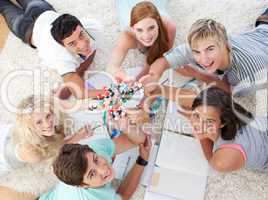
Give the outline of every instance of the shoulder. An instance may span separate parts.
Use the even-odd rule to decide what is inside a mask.
[[[124,46],[126,48],[136,48],[137,46],[137,42],[135,36],[132,32],[128,31],[122,31],[124,32],[120,33],[119,38],[117,44],[117,45],[122,46]]]
[[[42,157],[41,153],[36,150],[32,145],[22,144],[18,144],[17,147],[17,152],[19,159],[25,162],[30,163],[37,163],[41,161],[43,157]]]

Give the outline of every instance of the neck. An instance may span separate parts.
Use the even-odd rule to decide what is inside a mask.
[[[225,70],[226,70],[230,68],[231,62],[230,50],[226,47],[225,48],[223,53],[224,57],[223,60],[223,62],[222,66],[218,69]]]

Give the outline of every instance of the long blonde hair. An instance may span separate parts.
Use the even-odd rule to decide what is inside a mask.
[[[151,18],[155,19],[158,25],[159,29],[158,37],[157,38],[153,45],[149,47],[148,51],[147,62],[150,65],[158,58],[164,55],[163,54],[169,50],[169,43],[167,33],[167,31],[163,24],[161,17],[156,7],[152,3],[147,1],[144,1],[137,4],[132,8],[130,20],[130,26],[132,27],[137,23],[142,20],[146,18]]]
[[[63,143],[64,133],[64,115],[57,106],[57,102],[52,99],[47,98],[42,96],[38,97],[34,96],[29,96],[21,101],[17,108],[18,109],[16,117],[16,122],[14,128],[12,132],[12,140],[15,145],[22,145],[31,146],[35,153],[38,153],[43,159],[50,158],[55,155]],[[35,112],[44,112],[45,108],[49,108],[53,114],[55,119],[55,135],[48,138],[41,135],[35,130],[33,122],[32,114]]]

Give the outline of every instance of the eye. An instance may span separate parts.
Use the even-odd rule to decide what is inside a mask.
[[[72,47],[71,48],[75,46],[75,44],[76,43],[72,42],[68,44],[68,47]]]
[[[154,30],[155,28],[155,26],[153,25],[149,27],[149,30]]]
[[[94,163],[98,165],[99,163],[99,158],[97,156],[94,160]]]
[[[199,119],[199,117],[198,113],[193,113],[193,118],[198,119]]]
[[[42,121],[40,120],[36,122],[37,125],[41,125],[42,123]]]
[[[143,30],[138,28],[138,29],[135,30],[139,33],[142,33],[143,31]]]
[[[86,33],[83,31],[81,31],[79,37],[81,39],[83,39],[85,37]]]
[[[209,49],[208,47],[208,51],[213,51],[214,49],[214,47],[210,47]]]

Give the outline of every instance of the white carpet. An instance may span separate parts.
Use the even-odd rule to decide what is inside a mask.
[[[257,17],[263,10],[265,6],[268,7],[268,1],[260,0],[187,0],[168,0],[168,9],[171,16],[175,21],[177,25],[177,32],[176,43],[184,41],[188,30],[191,24],[198,18],[211,17],[223,23],[226,27],[229,33],[239,33],[251,29]],[[88,0],[47,0],[60,12],[68,12],[80,17],[86,17],[95,18],[101,21],[105,27],[104,40],[95,60],[95,67],[99,69],[105,68],[109,57],[119,32],[119,25],[117,21],[113,0],[100,0],[96,1]],[[268,175],[251,172],[243,171],[225,175],[214,172],[211,172],[208,182],[206,200],[219,200],[228,199],[251,200],[263,200],[268,199]],[[25,45],[11,34],[0,56],[0,78],[2,86],[4,78],[8,76],[12,71],[19,69],[27,69],[25,70],[39,69],[38,59],[35,51]],[[46,168],[39,165],[18,170],[5,177],[0,178],[0,184],[4,184],[22,191],[30,191],[39,194],[51,187],[56,181],[49,168]],[[14,119],[14,115],[9,112],[3,104],[3,100],[8,96],[12,103],[16,104],[24,97],[33,93],[33,90],[46,92],[48,85],[55,81],[49,81],[53,76],[53,80],[61,80],[53,72],[49,78],[37,78],[37,82],[33,85],[33,79],[28,76],[18,76],[10,82],[8,88],[1,88],[9,93],[1,94],[0,117],[1,120],[9,121]],[[124,65],[132,66],[141,65],[143,58],[137,51],[131,51]],[[143,188],[139,188],[133,199],[138,200],[143,199]],[[256,102],[253,96],[251,99],[244,100],[245,105],[249,107]],[[263,112],[263,107],[256,107],[257,112]],[[261,96],[267,97],[267,93]],[[263,105],[263,101],[258,105]]]

